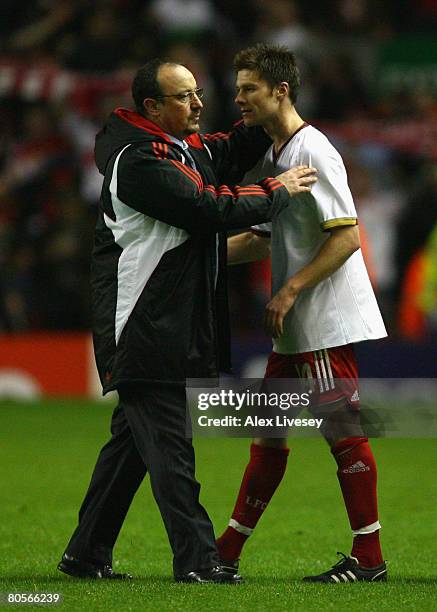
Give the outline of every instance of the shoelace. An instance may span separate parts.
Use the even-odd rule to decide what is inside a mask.
[[[336,568],[344,563],[348,558],[348,556],[341,552],[339,552],[337,551],[336,555],[340,555],[343,557],[337,563],[332,566],[333,569]]]

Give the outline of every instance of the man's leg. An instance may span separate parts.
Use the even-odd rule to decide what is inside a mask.
[[[112,565],[112,550],[133,498],[146,473],[146,467],[136,447],[122,407],[119,405],[113,412],[111,427],[112,438],[101,450],[94,470],[88,490],[79,512],[79,523],[65,551],[67,555],[81,560],[106,565]]]
[[[353,534],[352,551],[329,570],[321,574],[304,577],[305,581],[338,583],[361,581],[375,581],[386,580],[387,574],[386,566],[383,560],[379,538],[380,523],[378,519],[377,496],[377,474],[376,463],[367,438],[362,430],[358,406],[351,407],[348,399],[344,398],[330,405],[320,405],[313,410],[314,414],[323,418],[322,432],[330,447],[338,467],[337,474]]]
[[[269,439],[255,438],[250,449],[250,459],[245,471],[235,506],[228,527],[217,541],[217,545],[221,559],[225,562],[234,562],[239,559],[243,546],[253,531],[279,485],[285,472],[289,451],[286,438],[273,438]]]
[[[174,555],[174,575],[180,576],[189,572],[214,567],[220,564],[214,538],[213,526],[205,510],[199,502],[200,485],[195,479],[195,464],[194,451],[191,440],[186,437],[186,396],[184,388],[174,385],[148,386],[119,389],[121,403],[124,409],[138,449],[149,471],[153,493],[158,504],[168,535]]]
[[[289,452],[286,438],[255,438],[250,449],[250,459],[244,474],[235,506],[228,527],[217,541],[217,545],[220,556],[229,571],[233,571],[238,565],[238,561],[245,543],[257,524],[283,478],[286,468]],[[294,370],[290,364],[290,356],[285,356],[272,352],[269,358],[263,383],[263,391],[274,392],[275,387],[269,388],[270,379],[281,379],[293,377]],[[275,391],[285,390],[280,388]]]
[[[378,566],[383,563],[379,537],[380,524],[378,518],[377,495],[377,466],[368,439],[364,434],[361,427],[359,411],[352,408],[345,399],[324,411],[324,421],[322,433],[330,446],[338,467],[337,475],[351,526],[353,537],[353,543],[351,555],[357,559],[360,566],[367,568]]]
[[[359,406],[358,371],[352,344],[317,352],[313,363],[321,374],[317,379],[320,393],[311,409],[314,415],[324,418],[321,431],[330,446],[338,467],[337,474],[353,534],[353,544],[351,554],[329,570],[319,575],[306,577],[305,580],[337,583],[344,582],[385,580],[387,574],[380,547],[377,501],[377,473],[376,464],[367,438],[362,430]],[[326,371],[330,376],[323,375]]]

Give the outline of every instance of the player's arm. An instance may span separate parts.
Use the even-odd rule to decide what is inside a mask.
[[[279,337],[283,332],[283,322],[284,318],[295,302],[299,294],[303,290],[314,286],[331,275],[342,266],[353,253],[360,248],[360,242],[358,225],[335,228],[331,230],[331,234],[312,261],[287,280],[284,285],[266,306],[265,321],[265,327],[268,334],[275,338]]]
[[[239,264],[262,260],[270,256],[270,237],[260,236],[249,231],[244,233],[237,235],[228,238],[227,245],[227,250],[228,256],[227,261],[229,265]]]

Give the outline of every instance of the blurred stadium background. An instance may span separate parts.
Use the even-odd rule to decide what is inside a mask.
[[[117,106],[131,106],[129,87],[134,70],[155,55],[184,62],[206,91],[202,131],[223,130],[240,116],[234,98],[233,55],[238,49],[258,41],[285,44],[295,52],[301,68],[303,84],[297,106],[301,116],[327,133],[344,157],[363,232],[363,246],[372,280],[391,336],[387,340],[358,347],[362,376],[437,377],[437,120],[437,2],[433,0],[312,0],[98,0],[91,2],[83,0],[2,0],[0,59],[0,393],[21,396],[50,395],[95,396],[99,393],[91,354],[88,273],[96,209],[102,180],[93,165],[93,139],[108,113]],[[235,371],[246,376],[257,376],[270,343],[261,330],[262,313],[269,294],[268,264],[239,266],[229,270]]]

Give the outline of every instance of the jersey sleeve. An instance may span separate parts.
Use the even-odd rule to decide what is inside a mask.
[[[323,144],[318,143],[313,146],[304,148],[300,162],[317,168],[317,182],[312,186],[311,195],[315,204],[317,214],[322,231],[327,231],[337,227],[346,226],[352,226],[358,223],[356,210],[347,180],[346,170],[340,155],[327,139]]]
[[[225,185],[217,187],[213,185],[204,185],[200,174],[196,171],[175,159],[154,156],[147,149],[131,147],[123,153],[115,170],[117,177],[116,197],[122,202],[137,211],[170,225],[184,229],[191,233],[208,233],[240,228],[269,221],[289,204],[290,199],[287,191],[283,184],[273,178],[264,179],[253,185],[229,187]]]

